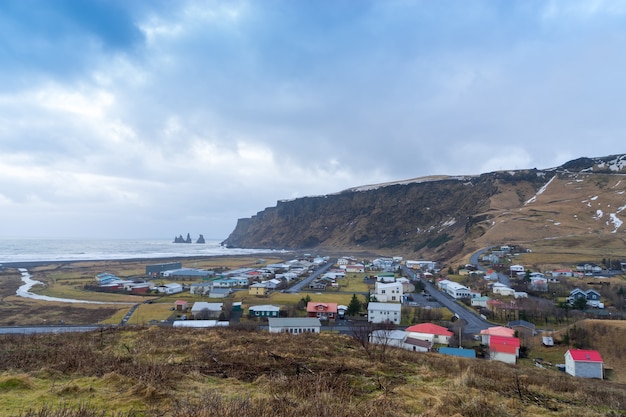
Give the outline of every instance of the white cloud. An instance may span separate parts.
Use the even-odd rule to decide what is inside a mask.
[[[80,233],[143,235],[163,232],[166,236],[207,227],[206,236],[226,237],[238,217],[247,217],[282,199],[330,193],[357,186],[437,174],[476,174],[487,171],[553,167],[574,158],[619,153],[615,139],[624,136],[623,109],[626,33],[622,1],[528,3],[497,8],[487,3],[457,3],[365,2],[333,4],[279,1],[268,5],[251,2],[178,2],[160,6],[124,3],[127,29],[119,42],[114,30],[87,33],[64,29],[70,44],[61,37],[44,42],[28,21],[10,33],[2,26],[0,32],[10,43],[45,48],[3,71],[21,82],[0,85],[1,214],[27,229],[32,223],[39,233],[52,212],[56,229],[77,234],[73,227],[62,228],[63,221],[80,223]],[[132,37],[135,28],[142,37]]]

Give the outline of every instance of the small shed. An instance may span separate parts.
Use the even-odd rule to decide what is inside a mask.
[[[565,354],[565,372],[573,376],[587,378],[603,378],[603,360],[599,352],[595,350],[588,350],[570,349]]]
[[[176,300],[174,304],[176,311],[186,311],[188,306],[188,305],[187,301],[183,300]]]

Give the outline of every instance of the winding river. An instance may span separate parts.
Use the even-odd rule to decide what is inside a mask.
[[[47,301],[70,303],[99,304],[110,304],[131,305],[137,303],[119,302],[112,302],[94,301],[63,298],[53,297],[37,294],[30,291],[32,287],[39,284],[44,285],[42,281],[34,280],[26,268],[18,268],[21,275],[21,280],[25,283],[16,290],[16,295],[21,297]]]

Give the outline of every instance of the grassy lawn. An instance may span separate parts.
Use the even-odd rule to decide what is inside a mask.
[[[139,296],[120,294],[113,294],[88,291],[85,290],[80,287],[58,284],[51,284],[53,285],[42,286],[38,285],[32,288],[32,292],[38,294],[53,297],[74,299],[90,301],[94,301],[109,302],[113,303],[117,302],[140,303],[144,302],[147,298]]]

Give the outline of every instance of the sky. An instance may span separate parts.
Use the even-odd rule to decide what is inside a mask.
[[[164,0],[4,0],[0,2],[0,237],[172,238],[180,234],[223,240],[232,232],[238,219],[249,217],[281,200],[335,193],[348,188],[433,175],[472,175],[500,170],[554,167],[576,158],[626,153],[626,0],[472,0],[297,0],[168,1]]]

